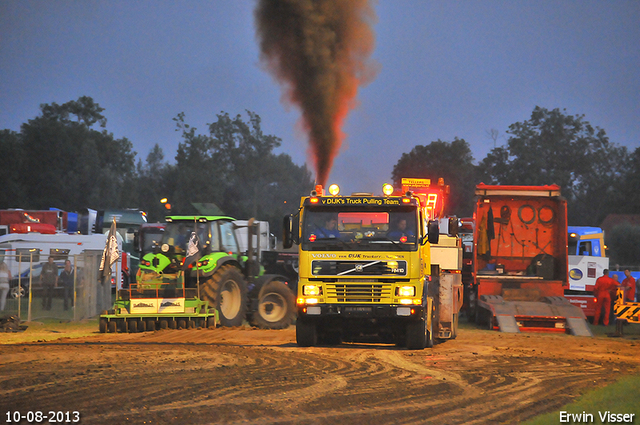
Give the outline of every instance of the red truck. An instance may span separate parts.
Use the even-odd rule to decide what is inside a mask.
[[[473,242],[473,277],[471,314],[479,324],[484,324],[490,329],[498,329],[504,332],[559,332],[577,335],[592,336],[583,312],[564,298],[564,291],[568,288],[567,205],[558,185],[528,186],[486,185],[481,183],[476,188],[475,224]]]

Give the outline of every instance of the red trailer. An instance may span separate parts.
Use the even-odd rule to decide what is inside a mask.
[[[564,291],[568,288],[567,205],[558,185],[526,186],[486,185],[481,183],[476,188],[477,199],[474,216],[476,225],[474,229],[473,278],[476,304],[473,313],[477,322],[486,324],[490,329],[498,329],[505,332],[566,332],[578,335],[592,335],[581,309],[570,304],[564,297]]]
[[[54,233],[57,231],[64,231],[67,227],[67,213],[62,211],[52,210],[33,210],[8,209],[4,210],[0,210],[0,226],[5,227],[7,233],[27,233],[31,232],[44,233]]]

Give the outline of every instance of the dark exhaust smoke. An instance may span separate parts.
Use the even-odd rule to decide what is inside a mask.
[[[338,153],[344,137],[342,126],[348,111],[356,106],[355,101],[359,85],[366,83],[373,77],[374,71],[369,61],[374,44],[374,37],[371,25],[375,20],[375,13],[368,0],[259,0],[255,14],[257,31],[260,44],[262,63],[285,89],[284,98],[301,109],[303,129],[308,133],[311,152],[315,166],[317,183],[325,186],[334,160]]]

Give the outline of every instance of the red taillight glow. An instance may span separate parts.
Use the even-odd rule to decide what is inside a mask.
[[[406,243],[408,239],[407,236],[403,236],[399,239],[401,243]]]
[[[311,197],[310,202],[314,204],[317,203],[318,203],[319,199],[318,201],[318,198],[314,198],[316,197],[312,198]]]
[[[309,241],[312,242],[314,242],[316,239],[317,238],[315,234],[311,234],[309,237]]]

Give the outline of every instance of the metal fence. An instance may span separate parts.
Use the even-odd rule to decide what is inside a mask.
[[[47,261],[48,256],[39,256],[3,253],[0,258],[8,267],[11,272],[10,286],[9,291],[0,290],[0,297],[5,296],[4,310],[0,311],[0,315],[13,314],[18,315],[22,321],[30,321],[50,318],[63,320],[76,321],[94,317],[112,307],[112,285],[110,281],[103,285],[100,278],[99,268],[102,255],[102,251],[95,250],[76,255],[54,257],[54,262],[58,267],[58,275],[64,270],[65,260],[70,260],[73,272],[73,286],[65,287],[60,280],[50,292],[42,283],[40,277],[42,267]]]

